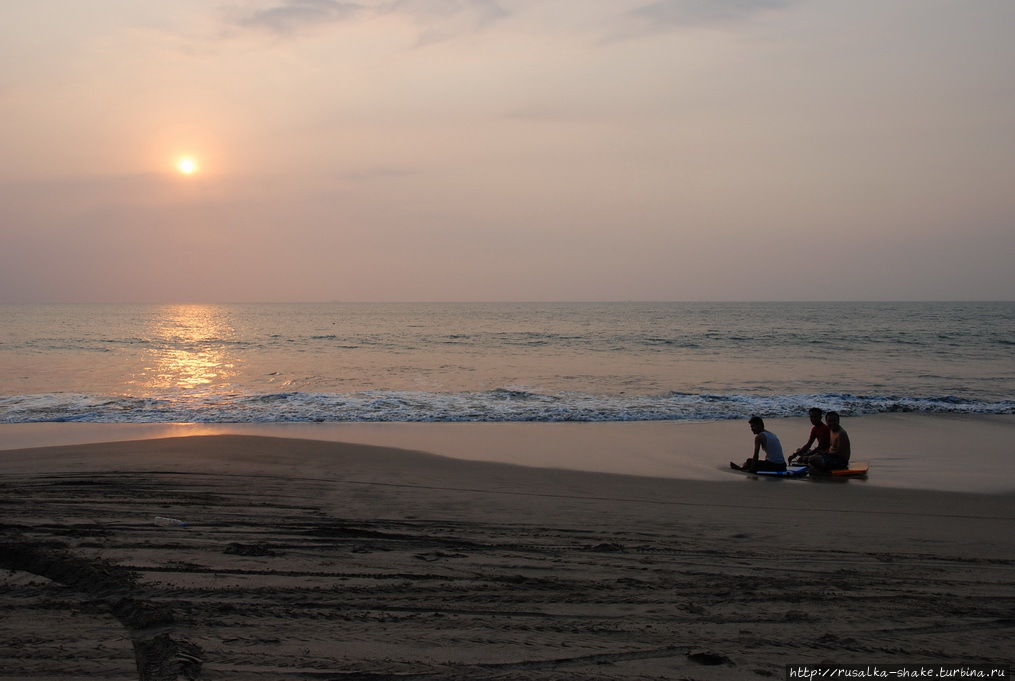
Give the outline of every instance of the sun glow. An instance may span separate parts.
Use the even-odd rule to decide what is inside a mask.
[[[214,305],[167,305],[161,307],[143,333],[151,342],[146,348],[147,360],[143,370],[137,373],[132,381],[144,395],[163,395],[169,388],[198,394],[217,385],[227,385],[237,373],[238,359],[230,354],[228,349],[236,344],[236,332],[224,310]]]
[[[187,175],[193,174],[198,170],[198,166],[196,160],[188,157],[180,159],[177,164],[177,168],[182,174]]]

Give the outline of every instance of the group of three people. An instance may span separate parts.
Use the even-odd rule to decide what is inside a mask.
[[[809,416],[812,426],[809,438],[805,445],[794,452],[787,460],[783,453],[781,442],[775,434],[766,430],[763,419],[755,415],[748,421],[752,431],[755,435],[753,457],[748,459],[741,467],[731,461],[730,466],[735,469],[753,472],[762,471],[785,471],[788,463],[792,463],[797,458],[801,464],[806,463],[812,471],[821,472],[848,468],[851,450],[848,435],[840,424],[840,418],[837,412],[831,411],[825,414],[825,422],[822,423],[823,410],[817,407],[809,409]],[[766,454],[763,459],[759,458],[762,451]]]

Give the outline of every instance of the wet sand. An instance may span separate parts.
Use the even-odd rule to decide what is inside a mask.
[[[717,482],[730,480],[729,461],[743,462],[753,451],[753,437],[745,419],[711,422],[686,421],[573,423],[214,423],[160,424],[42,423],[0,425],[0,450],[184,436],[235,434],[330,441],[418,450],[464,460],[508,463],[526,466]],[[911,414],[885,414],[843,419],[854,446],[854,459],[871,462],[874,472],[864,485],[884,487],[971,492],[1015,492],[1015,456],[1011,456],[1015,435],[1015,415]],[[778,435],[789,453],[805,443],[811,425],[806,417],[766,420],[767,428]]]
[[[1015,494],[890,488],[858,481],[817,483],[758,479],[729,472],[714,480],[643,477],[457,459],[391,447],[235,434],[67,445],[43,449],[1,451],[0,679],[735,679],[782,678],[787,663],[1007,663],[1015,629]],[[156,515],[183,519],[187,527],[155,526]]]

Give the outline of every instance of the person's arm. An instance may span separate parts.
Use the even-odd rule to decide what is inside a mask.
[[[807,442],[802,447],[795,451],[793,455],[794,457],[809,452],[811,448],[811,445],[815,442],[817,438],[813,428],[812,428],[810,436]]]
[[[764,432],[757,434],[755,438],[755,443],[753,457],[753,461],[757,461],[759,457],[759,453],[763,448],[767,453],[767,441]]]

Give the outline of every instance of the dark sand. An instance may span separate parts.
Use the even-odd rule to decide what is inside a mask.
[[[1009,663],[1015,629],[1015,495],[896,489],[868,485],[761,480],[730,473],[723,482],[634,477],[451,459],[397,449],[304,440],[228,435],[0,451],[0,613],[0,679],[533,679],[782,679],[786,663]],[[156,527],[154,516],[182,518],[189,527]]]

